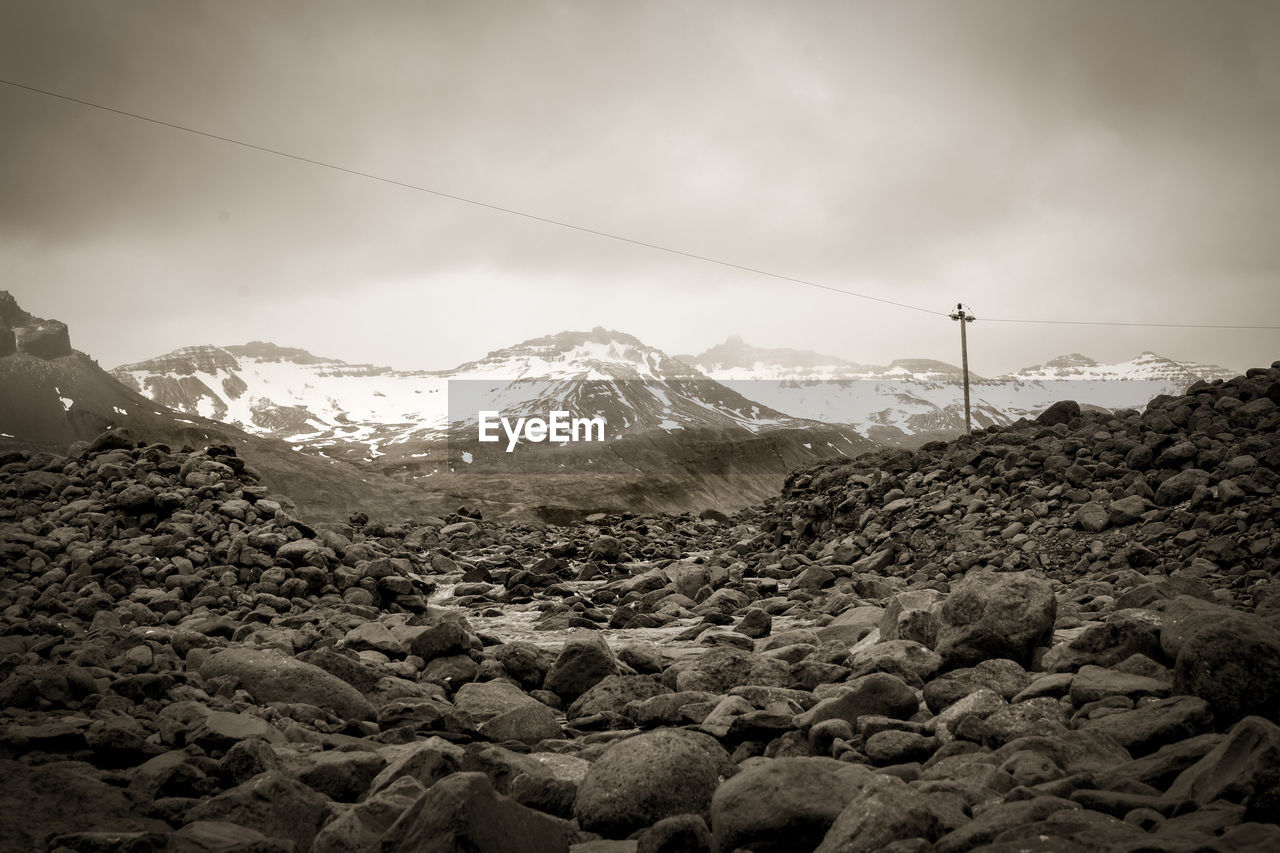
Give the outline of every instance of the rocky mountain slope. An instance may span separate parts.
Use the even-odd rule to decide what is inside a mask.
[[[927,359],[901,359],[884,366],[858,364],[813,352],[757,348],[735,337],[697,356],[680,356],[687,362],[740,393],[793,416],[849,425],[875,440],[890,445],[917,446],[931,439],[955,437],[964,431],[962,372],[958,366]],[[1195,381],[1231,378],[1235,374],[1219,366],[1172,360],[1146,351],[1130,361],[1104,365],[1077,353],[991,379],[970,373],[972,415],[975,426],[1007,425],[1021,417],[1033,417],[1060,398],[1109,409],[1140,408],[1159,394],[1178,394]]]
[[[357,514],[344,524],[305,525],[225,446],[190,452],[129,444],[112,432],[74,457],[15,451],[0,457],[0,770],[0,837],[19,850],[579,851],[1266,851],[1280,848],[1280,528],[1280,363],[1114,415],[1057,404],[1038,418],[956,440],[799,469],[773,501],[733,516],[608,516],[569,526],[500,524],[464,512],[394,524]]]
[[[123,386],[86,354],[72,348],[67,326],[59,321],[37,318],[22,310],[7,292],[0,291],[0,451],[22,448],[61,453],[112,428],[126,429],[132,438],[179,447],[223,444],[239,449],[275,491],[289,494],[309,517],[344,517],[359,505],[390,514],[438,511],[441,507],[433,499],[368,470],[309,454],[295,453],[282,441],[246,433],[234,427],[196,414],[178,413]],[[5,341],[14,341],[17,346],[6,348]]]

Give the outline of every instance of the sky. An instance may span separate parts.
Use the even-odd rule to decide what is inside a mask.
[[[1148,351],[1240,369],[1280,360],[1280,331],[990,323],[991,318],[1280,326],[1280,3],[1224,0],[1000,0],[864,2],[677,0],[346,2],[0,0],[0,79],[422,188],[414,190],[0,84],[0,283],[31,313],[68,322],[74,345],[110,367],[187,346],[266,340],[349,361],[441,370],[531,337],[599,325],[627,332],[670,353],[697,353],[736,333],[757,346],[814,349],[866,364],[925,357],[959,363],[958,327],[944,313],[961,301],[980,319],[968,328],[971,368],[990,376],[1074,352],[1114,362]],[[904,308],[759,274],[743,267],[915,306]],[[495,210],[496,206],[625,238],[630,243]],[[644,242],[733,266],[637,246]]]

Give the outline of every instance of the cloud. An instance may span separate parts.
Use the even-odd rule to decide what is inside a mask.
[[[1280,6],[1265,2],[688,3],[559,2],[182,4],[139,2],[87,6],[56,1],[17,7],[0,40],[0,76],[234,138],[508,208],[724,260],[937,308],[962,298],[991,315],[1149,317],[1197,309],[1226,319],[1277,312],[1280,251],[1269,224],[1280,217]],[[848,312],[877,322],[852,339],[840,326],[844,299],[330,170],[0,86],[0,275],[48,295],[53,315],[74,317],[88,294],[106,287],[122,305],[130,340],[104,339],[102,357],[177,339],[172,324],[191,314],[234,341],[288,307],[308,321],[294,333],[323,345],[337,333],[316,305],[362,303],[373,329],[347,328],[343,346],[434,367],[474,357],[465,340],[550,332],[577,318],[664,338],[686,351],[710,344],[676,337],[754,332],[772,345],[819,343],[857,361],[886,361],[932,345],[919,315],[863,304]],[[427,304],[451,323],[416,349],[388,344],[404,303]],[[1243,365],[1259,360],[1275,339],[1170,340]],[[1007,369],[1054,356],[1047,336],[1006,339],[997,355]],[[1070,350],[1110,341],[1077,329]],[[476,312],[474,297],[502,294]]]

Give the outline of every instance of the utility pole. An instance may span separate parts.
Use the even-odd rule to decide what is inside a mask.
[[[962,356],[963,384],[966,427],[966,433],[971,432],[971,416],[969,375],[967,355],[967,347],[966,324],[974,321],[975,317],[965,311],[963,304],[957,302],[956,311],[949,315],[952,320],[959,321],[960,325]]]

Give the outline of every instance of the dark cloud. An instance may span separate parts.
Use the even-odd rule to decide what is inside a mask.
[[[1280,247],[1271,224],[1280,218],[1280,6],[1269,2],[864,2],[740,3],[506,2],[444,3],[54,2],[7,4],[0,34],[0,77],[449,193],[739,263],[935,308],[962,298],[986,315],[1230,322],[1280,316]],[[261,335],[349,358],[440,367],[525,337],[572,325],[613,325],[674,350],[699,349],[736,330],[767,345],[816,346],[865,362],[919,355],[954,357],[946,322],[653,252],[0,86],[0,274],[23,299],[72,322],[81,345],[111,364],[202,339],[229,343]],[[1112,359],[1146,348],[1243,367],[1275,358],[1276,335],[991,328],[974,360],[992,373],[1076,349]]]

